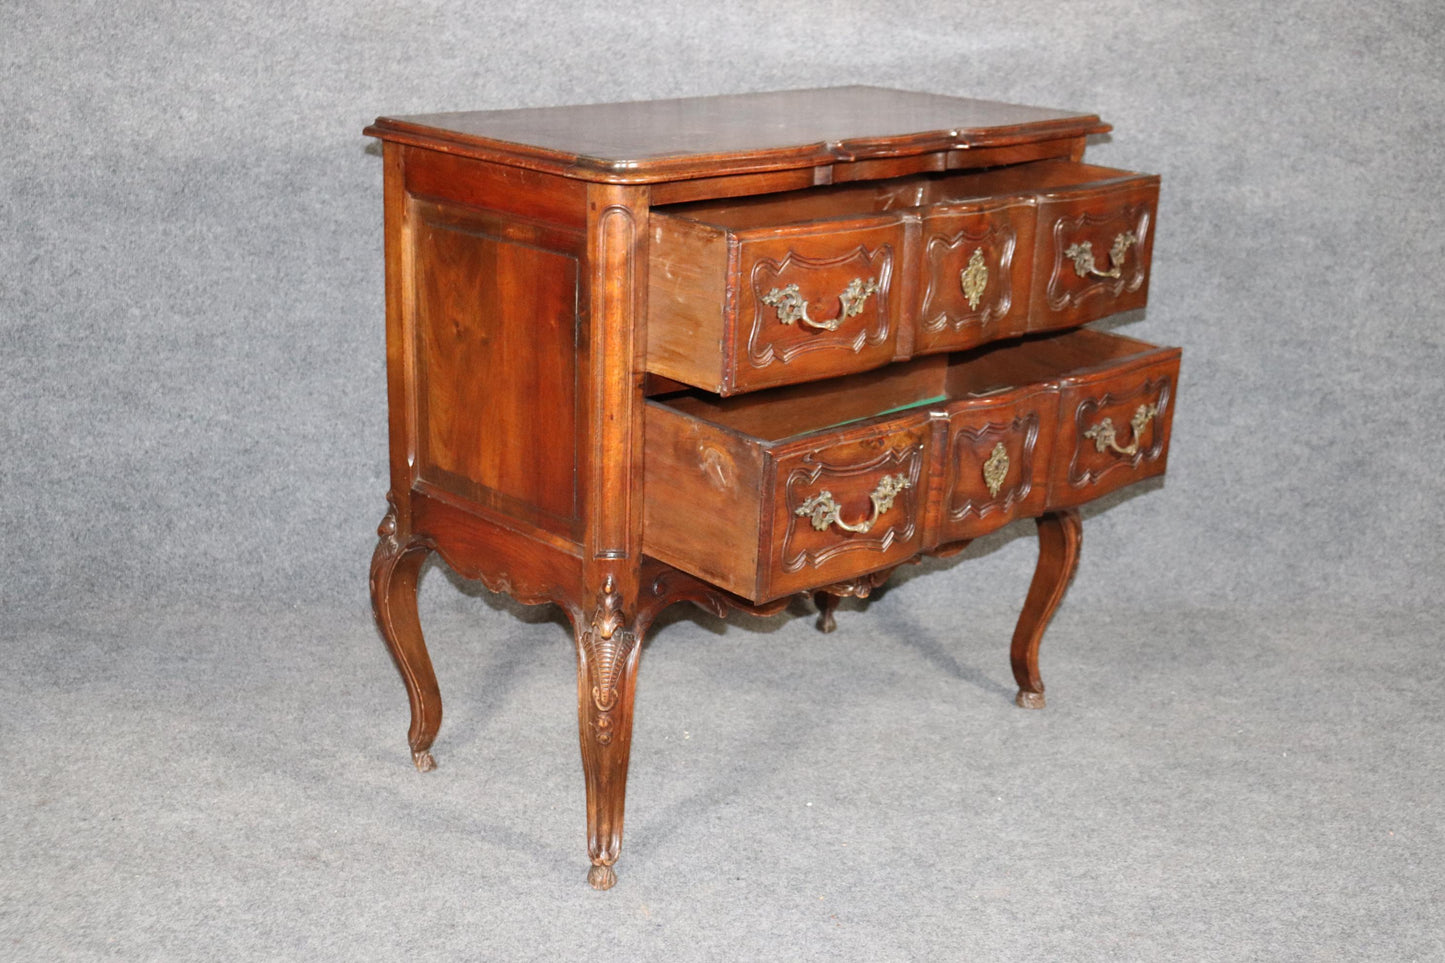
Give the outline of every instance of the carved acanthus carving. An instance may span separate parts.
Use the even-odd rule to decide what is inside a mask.
[[[606,745],[611,742],[614,723],[611,714],[617,705],[621,681],[629,659],[638,643],[637,633],[623,629],[622,597],[609,574],[599,594],[596,609],[589,628],[582,636],[582,646],[591,687],[591,698],[597,714],[593,722],[594,736],[599,744]]]

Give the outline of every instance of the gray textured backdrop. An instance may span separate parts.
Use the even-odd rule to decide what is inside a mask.
[[[314,693],[309,725],[329,730],[339,713],[385,713],[386,750],[400,749],[400,690],[366,621],[365,573],[386,488],[380,161],[359,132],[374,116],[865,83],[1092,111],[1116,125],[1090,159],[1164,175],[1150,308],[1126,333],[1185,349],[1168,482],[1086,514],[1084,566],[1064,609],[1088,625],[1109,627],[1111,614],[1152,610],[1160,627],[1217,618],[1219,636],[1168,635],[1173,644],[1220,652],[1256,618],[1312,634],[1402,617],[1431,656],[1445,573],[1440,505],[1444,502],[1445,206],[1438,186],[1445,149],[1445,15],[1438,0],[1225,2],[730,2],[678,12],[673,3],[124,2],[109,4],[3,0],[0,30],[0,451],[0,633],[17,677],[7,682],[5,769],[35,765],[88,709],[56,666],[79,674],[132,645],[149,645],[150,661],[125,678],[163,677],[180,664],[207,678],[207,653],[264,688],[224,654],[245,649],[282,689],[317,664],[379,680],[375,691]],[[1004,636],[1034,559],[1030,528],[1019,528],[894,591],[911,611],[1002,595],[994,631]],[[511,607],[461,591],[435,570],[423,586],[427,611],[464,615],[453,641],[526,631],[559,637],[549,668],[565,703],[569,665],[558,625],[516,628]],[[98,732],[152,712],[168,690],[140,683],[91,724]],[[8,845],[24,836],[74,840],[63,820],[18,822],[27,800],[0,822]],[[1390,675],[1439,678],[1439,666],[1397,665],[1385,656],[1363,669],[1387,695]],[[1439,697],[1424,711],[1423,748],[1439,774]],[[122,913],[77,944],[83,957],[135,922]],[[32,892],[60,886],[39,850],[27,851]],[[518,869],[581,882],[580,835],[576,860]],[[1424,851],[1442,853],[1438,800],[1421,796],[1430,813]],[[58,929],[92,918],[54,893]],[[668,631],[717,637],[686,620]],[[396,763],[379,747],[367,766]],[[773,630],[743,625],[727,638]]]
[[[10,560],[0,578],[6,608],[109,597],[356,598],[385,488],[379,163],[359,130],[377,114],[555,104],[862,82],[1095,111],[1117,127],[1093,159],[1164,174],[1151,309],[1129,333],[1187,349],[1167,488],[1090,524],[1091,559],[1111,572],[1077,586],[1144,585],[1152,596],[1191,602],[1430,604],[1441,585],[1442,402],[1445,212],[1436,183],[1445,144],[1445,16],[1432,0],[1402,3],[915,3],[712,4],[682,16],[635,4],[127,4],[10,3],[0,54],[6,117],[0,282],[6,456],[0,466],[0,527]]]

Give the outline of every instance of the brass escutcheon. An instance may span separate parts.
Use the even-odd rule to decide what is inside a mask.
[[[836,525],[844,531],[860,534],[868,533],[882,515],[890,509],[898,493],[912,486],[910,481],[903,473],[884,477],[870,495],[872,506],[872,517],[851,525],[841,518],[841,508],[830,491],[825,490],[810,498],[794,511],[796,516],[809,516],[812,526],[819,531],[826,531],[830,525]]]
[[[983,466],[983,477],[988,488],[991,496],[996,497],[1006,477],[1010,466],[1010,462],[1004,443],[998,442]]]
[[[967,267],[960,272],[960,283],[971,310],[977,310],[988,281],[989,273],[981,248],[977,248],[970,257]]]

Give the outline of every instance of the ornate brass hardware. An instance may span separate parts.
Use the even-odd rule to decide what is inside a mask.
[[[836,331],[843,321],[861,313],[867,298],[878,290],[878,282],[874,279],[854,278],[838,296],[841,309],[839,314],[831,319],[818,321],[808,317],[808,301],[802,297],[797,284],[790,284],[783,288],[774,288],[761,298],[762,302],[776,309],[778,320],[784,324],[794,324],[820,331]]]
[[[883,477],[870,495],[872,506],[872,517],[854,524],[846,523],[841,517],[841,508],[830,491],[825,490],[810,498],[794,511],[797,516],[809,516],[814,529],[825,532],[833,524],[847,532],[862,534],[869,532],[881,515],[890,509],[898,493],[912,486],[910,481],[903,473]]]
[[[967,267],[960,272],[960,281],[962,289],[971,310],[977,310],[988,281],[989,273],[981,248],[977,248],[970,257]]]
[[[1111,418],[1106,417],[1084,432],[1084,437],[1094,440],[1098,453],[1110,450],[1125,456],[1132,456],[1137,453],[1142,433],[1149,423],[1158,413],[1158,404],[1144,404],[1137,408],[1130,422],[1133,438],[1129,445],[1121,447],[1116,441],[1116,431]]]
[[[1137,235],[1130,230],[1116,235],[1110,253],[1111,267],[1107,270],[1100,270],[1095,263],[1091,241],[1085,241],[1074,244],[1065,250],[1065,256],[1073,261],[1076,272],[1080,277],[1117,278],[1122,275],[1122,263],[1130,248],[1137,243]]]
[[[1004,443],[998,442],[983,466],[983,476],[991,496],[996,497],[1007,475],[1010,466],[1010,462]]]

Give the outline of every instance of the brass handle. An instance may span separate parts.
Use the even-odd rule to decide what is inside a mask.
[[[903,474],[884,476],[870,496],[873,510],[871,517],[855,524],[850,524],[841,519],[841,508],[830,491],[825,490],[807,500],[794,512],[798,516],[810,516],[811,524],[816,530],[825,531],[833,524],[845,531],[860,534],[869,532],[881,515],[891,508],[897,493],[912,486],[910,480]]]
[[[983,465],[983,477],[992,497],[996,497],[1007,475],[1010,464],[1009,458],[1004,444],[1000,442],[995,445],[990,455]]]
[[[1122,447],[1117,443],[1116,431],[1111,418],[1106,417],[1084,432],[1084,437],[1094,440],[1097,451],[1101,453],[1110,450],[1125,456],[1132,456],[1137,453],[1142,433],[1149,423],[1158,413],[1158,404],[1145,404],[1138,407],[1130,421],[1133,437],[1131,444]]]
[[[1108,270],[1100,270],[1096,265],[1090,240],[1071,245],[1065,252],[1065,256],[1073,260],[1076,272],[1080,277],[1117,278],[1122,275],[1122,264],[1130,248],[1138,242],[1135,232],[1129,231],[1116,235],[1109,255],[1111,266]]]
[[[791,284],[782,289],[774,288],[761,298],[762,302],[776,308],[778,320],[784,324],[794,324],[820,331],[835,331],[845,319],[858,315],[862,312],[867,297],[878,290],[878,282],[874,279],[854,278],[838,296],[841,308],[840,313],[832,319],[818,321],[808,317],[808,301],[802,297],[797,284]]]
[[[966,267],[960,273],[960,285],[971,310],[977,310],[988,281],[989,273],[981,248],[977,248],[972,254]]]

